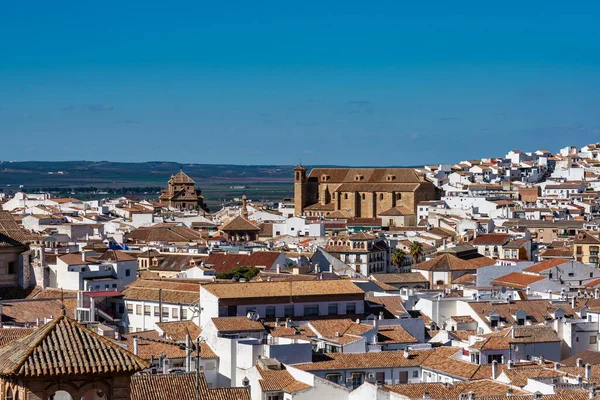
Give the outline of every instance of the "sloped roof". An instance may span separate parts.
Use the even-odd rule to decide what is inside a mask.
[[[261,377],[259,381],[260,386],[263,391],[283,391],[287,393],[293,393],[313,388],[309,385],[308,385],[293,378],[293,377],[287,370],[283,369],[278,370],[264,369],[257,367]]]
[[[308,179],[316,179],[320,180],[321,176],[325,175],[329,176],[328,183],[354,183],[356,175],[362,175],[364,179],[358,182],[365,183],[393,184],[404,183],[420,183],[424,182],[424,176],[417,173],[416,169],[406,168],[313,168],[308,176]],[[386,179],[389,174],[395,177],[391,182]]]
[[[119,373],[132,374],[148,367],[147,363],[110,340],[95,333],[69,318],[64,314],[26,336],[0,348],[0,375],[14,375],[22,377],[30,377],[64,375],[80,375],[104,373]]]
[[[364,291],[362,290],[352,282],[347,280],[316,280],[312,281],[295,281],[291,284],[288,282],[257,282],[235,283],[211,283],[203,285],[203,288],[217,297],[224,299],[243,299],[261,297],[266,301],[268,297],[288,297],[335,295],[364,295]]]
[[[196,393],[196,373],[175,374],[154,374],[134,375],[131,380],[131,400],[188,400],[195,399]],[[200,382],[199,387],[200,399],[207,400],[251,400],[250,391],[244,387],[208,388],[204,373],[200,371]]]
[[[230,231],[260,231],[260,228],[244,218],[240,214],[230,221],[223,225],[222,225],[220,229],[225,232]]]
[[[429,395],[430,399],[443,399],[458,398],[461,393],[467,393],[471,392],[475,393],[477,398],[491,396],[505,396],[508,390],[511,386],[492,380],[476,380],[478,381],[458,382],[450,385],[441,382],[435,383],[399,384],[391,385],[384,385],[382,388],[383,391],[393,392],[411,399],[423,398],[426,391]],[[514,395],[526,393],[519,390],[513,390]]]
[[[541,272],[554,267],[570,262],[569,260],[558,258],[560,259],[549,259],[533,265],[524,269],[523,271],[532,272]]]
[[[412,210],[411,210],[404,206],[397,206],[389,209],[378,214],[380,216],[402,216],[413,215],[416,213]]]
[[[472,241],[471,244],[478,245],[502,245],[510,241],[511,236],[507,234],[496,234],[492,233],[490,234],[484,234],[479,236]]]
[[[127,238],[146,243],[151,242],[183,243],[197,241],[204,241],[201,233],[185,226],[172,226],[162,226],[140,227],[136,229],[127,235]]]
[[[242,316],[243,317],[226,317],[210,318],[218,331],[223,332],[235,332],[258,331],[264,331],[265,329],[263,325],[259,321],[254,321],[246,317]]]
[[[268,269],[272,267],[281,254],[280,252],[272,251],[259,251],[249,254],[214,253],[210,254],[206,260],[204,260],[204,265],[212,267],[217,273],[227,272],[237,267],[243,266],[254,267],[263,267]]]
[[[169,183],[176,184],[193,184],[196,182],[192,179],[186,174],[181,170],[177,173],[177,174],[172,176],[169,181]]]
[[[440,271],[457,271],[466,270],[464,271],[474,270],[487,265],[493,265],[495,261],[486,257],[478,257],[479,260],[475,262],[474,259],[465,260],[448,253],[444,253],[433,259],[422,262],[413,266],[413,269],[417,270]]]
[[[548,277],[543,276],[528,274],[517,272],[512,272],[508,274],[494,279],[490,282],[495,285],[500,285],[507,286],[515,288],[523,289],[532,284],[544,280]]]

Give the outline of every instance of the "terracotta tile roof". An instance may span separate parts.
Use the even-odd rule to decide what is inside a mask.
[[[401,216],[414,215],[415,213],[414,211],[407,208],[408,207],[401,206],[397,206],[389,209],[378,214],[380,216]]]
[[[484,234],[479,236],[472,241],[471,240],[471,244],[476,245],[503,245],[509,242],[511,238],[511,236],[507,234],[496,234],[492,233],[490,234]]]
[[[166,339],[177,341],[185,341],[188,332],[193,340],[199,336],[201,332],[201,329],[194,321],[188,320],[184,321],[177,321],[158,323],[156,324],[158,328],[162,331]]]
[[[540,255],[541,258],[554,257],[568,259],[572,257],[573,255],[573,247],[571,246],[564,246],[566,247],[554,248],[549,248],[542,252]]]
[[[236,283],[216,283],[203,285],[203,288],[217,297],[223,299],[239,299],[260,297],[264,299],[271,297],[295,297],[312,296],[335,295],[345,294],[350,295],[363,295],[364,291],[350,281],[346,280],[318,280],[314,281],[295,281],[291,284],[288,282],[258,282]]]
[[[148,367],[147,363],[138,357],[125,350],[112,341],[93,332],[63,314],[52,321],[39,328],[29,335],[0,348],[0,374],[27,377],[66,375],[127,373],[132,374]]]
[[[549,259],[533,265],[524,269],[523,270],[523,271],[532,272],[541,272],[546,270],[566,263],[570,261],[563,259]]]
[[[577,244],[596,244],[600,245],[600,239],[589,232],[579,232],[575,238],[574,243]]]
[[[113,262],[120,261],[134,261],[137,259],[123,251],[117,250],[107,250],[107,251],[103,253],[100,257],[96,257],[96,260],[101,261],[109,261]]]
[[[369,297],[367,300],[372,309],[374,309],[373,305],[378,305],[383,306],[384,311],[395,317],[408,313],[404,305],[402,298],[399,296],[378,296],[376,297]]]
[[[390,273],[372,274],[371,277],[377,281],[389,284],[408,283],[425,283],[429,280],[422,274],[418,272],[409,272],[407,273]]]
[[[140,227],[127,234],[127,239],[142,243],[156,242],[177,243],[202,242],[204,241],[201,233],[185,226],[152,226],[150,227]]]
[[[494,285],[498,285],[507,286],[515,288],[523,289],[532,284],[544,280],[548,278],[544,276],[534,275],[516,272],[513,272],[506,275],[493,279],[491,282]]]
[[[478,334],[476,330],[456,330],[454,331],[448,331],[448,336],[452,336],[461,341],[468,342],[470,336],[474,336]]]
[[[169,181],[170,184],[193,184],[195,183],[193,179],[192,179],[186,174],[181,170],[175,175],[171,176],[170,180]]]
[[[95,264],[96,262],[90,258],[90,259],[83,260],[83,258],[82,254],[70,253],[69,254],[65,254],[57,258],[68,265],[82,265]]]
[[[495,261],[486,257],[479,257],[467,260],[460,258],[448,253],[444,253],[430,260],[425,261],[415,265],[411,268],[418,270],[437,271],[462,271],[460,270],[468,271],[475,270],[481,267],[495,264]]]
[[[458,398],[461,393],[465,393],[474,392],[477,398],[489,396],[505,396],[511,386],[495,381],[491,380],[482,380],[467,382],[458,382],[450,385],[443,383],[425,383],[394,385],[386,385],[382,386],[382,390],[396,393],[411,399],[422,399],[426,391],[429,395],[429,398],[435,399],[454,398]],[[516,395],[527,393],[517,389],[512,392]]]
[[[539,324],[549,320],[553,320],[553,316],[550,310],[554,307],[564,310],[565,315],[574,315],[575,311],[571,308],[569,304],[558,304],[552,305],[550,301],[542,299],[543,300],[532,300],[512,301],[509,303],[471,302],[469,305],[483,321],[487,321],[488,315],[493,311],[498,312],[500,316],[500,321],[509,325],[515,325],[516,323],[514,316],[517,310],[523,310],[527,316],[527,320],[535,324]]]
[[[131,380],[131,400],[192,400],[196,398],[196,373],[185,373],[183,374],[154,374],[134,375]],[[238,387],[209,389],[206,380],[204,373],[201,372],[199,388],[200,399],[207,400],[251,400],[249,389]]]
[[[164,303],[177,304],[192,304],[198,302],[199,298],[199,291],[185,291],[166,289],[162,289],[162,300]],[[128,287],[122,292],[124,300],[147,301],[152,301],[159,302],[159,288]]]
[[[416,338],[406,331],[406,329],[399,325],[395,326],[378,326],[378,343],[390,344],[405,343],[418,343],[418,340]]]
[[[34,324],[38,318],[43,324],[44,318],[54,318],[61,314],[62,303],[60,299],[29,299],[31,300],[9,301],[4,301],[2,309],[2,321],[23,324]],[[76,307],[77,298],[65,298],[64,305],[69,315],[74,315],[74,311]]]
[[[463,379],[471,379],[473,375],[477,372],[479,365],[456,359],[452,357],[463,349],[455,347],[441,347],[434,350],[431,355],[426,358],[421,365],[421,367]]]
[[[313,168],[309,174],[307,179],[316,179],[320,181],[321,176],[325,175],[329,177],[328,182],[331,183],[355,182],[355,175],[362,175],[364,179],[360,182],[377,183],[385,183],[391,181],[387,181],[387,176],[390,175],[395,177],[391,184],[399,182],[404,182],[417,183],[424,182],[424,174],[418,174],[416,170],[409,168]]]
[[[152,356],[156,359],[161,356],[165,355],[169,359],[180,359],[186,357],[186,350],[182,350],[179,346],[180,343],[185,343],[185,336],[183,340],[173,340],[163,339],[157,331],[153,330],[133,333],[123,334],[122,339],[119,343],[123,343],[127,345],[127,349],[132,353],[134,348],[134,338],[138,338],[138,356],[145,360],[150,360]],[[200,343],[200,357],[206,359],[217,359],[218,357],[213,351],[207,343]],[[197,337],[192,336],[192,341]]]
[[[264,369],[257,367],[258,370],[261,376],[259,383],[263,392],[266,391],[283,391],[287,393],[293,393],[309,389],[313,387],[296,380],[287,370],[283,369],[278,370]]]
[[[10,246],[20,246],[34,240],[40,239],[37,235],[31,234],[20,228],[10,212],[0,210],[0,242]]]
[[[344,344],[359,340],[366,333],[374,329],[374,325],[358,324],[350,319],[329,319],[327,320],[314,320],[309,323],[309,327],[320,337],[332,341]]]
[[[211,279],[203,280],[197,280],[173,278],[173,279],[166,278],[162,279],[138,279],[130,284],[128,287],[149,288],[159,289],[160,288],[170,290],[194,292],[199,293],[200,284],[211,282],[213,281]]]
[[[567,366],[571,366],[573,367],[577,365],[577,359],[581,359],[583,364],[597,365],[600,364],[600,351],[588,350],[584,351],[576,354],[561,361],[560,364]]]
[[[333,370],[356,369],[381,368],[392,367],[415,367],[420,365],[434,352],[431,350],[409,352],[409,357],[406,358],[403,351],[393,351],[360,353],[328,353],[323,355],[315,356],[312,363],[295,365],[296,368],[307,371],[322,371]]]
[[[235,218],[220,227],[220,231],[221,230],[225,232],[230,231],[260,231],[260,228],[252,223],[241,216],[236,216]]]
[[[268,269],[272,268],[277,260],[280,256],[282,252],[270,251],[259,251],[249,254],[214,253],[211,253],[204,262],[204,265],[214,269],[216,273],[221,273],[229,271],[237,267],[243,266],[267,268]]]
[[[217,318],[211,318],[212,321],[216,328],[220,332],[232,332],[263,331],[266,329],[264,327],[260,322],[251,320],[246,317],[221,317]]]
[[[16,340],[28,335],[32,333],[34,329],[28,328],[4,328],[0,330],[0,347],[1,347]]]
[[[475,284],[477,279],[477,278],[476,274],[468,273],[457,278],[452,281],[453,284]]]

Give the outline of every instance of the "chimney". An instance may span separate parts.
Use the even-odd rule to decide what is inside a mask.
[[[168,372],[169,362],[168,358],[165,357],[163,361],[163,374],[166,374]]]
[[[384,318],[383,319],[384,315],[384,313],[385,312],[381,311],[379,313],[378,319],[379,317],[379,320],[383,320]]]
[[[506,397],[512,397],[514,394],[514,392],[512,388],[510,388],[507,390]]]
[[[340,332],[336,331],[335,333],[335,337],[339,337],[338,338],[341,336]]]
[[[496,380],[498,377],[498,362],[495,360],[493,360],[492,365],[492,379]]]
[[[548,290],[548,299],[551,300],[552,300],[552,292],[549,288]]]
[[[592,399],[596,397],[597,397],[597,389],[593,387],[589,389],[589,398]]]
[[[581,358],[577,358],[576,362],[576,366],[581,368],[582,366],[583,368],[583,362]]]
[[[576,377],[577,381],[578,384],[582,384],[583,383],[583,379],[581,375],[579,375]]]
[[[538,364],[542,366],[546,365],[545,364],[545,360],[543,356],[540,356],[538,359]]]
[[[276,264],[276,272],[277,274],[281,273],[280,264],[278,264],[280,263]]]
[[[511,336],[514,340],[515,336],[515,328],[513,325],[511,328]]]
[[[557,371],[559,371],[561,367],[560,363],[556,362],[554,364],[554,369]]]
[[[82,251],[81,255],[82,257],[82,261],[85,261],[83,262],[87,261],[87,253],[86,251]]]
[[[423,399],[427,400],[430,399],[430,395],[428,391],[425,391],[423,394]]]
[[[133,351],[134,355],[138,356],[138,349],[139,341],[137,337],[136,336],[133,340]]]
[[[534,393],[534,400],[542,400],[543,394],[540,392],[538,391]]]
[[[408,350],[405,349],[403,353],[404,358],[409,359],[410,355],[410,352],[409,354]]]
[[[596,300],[597,299],[600,298],[600,289],[596,288],[594,292],[594,296]]]
[[[512,360],[508,360],[507,365],[508,369],[513,369],[514,367],[514,361]]]
[[[290,318],[286,318],[285,325],[286,328],[291,328],[291,322]]]
[[[571,299],[571,306],[573,309],[576,308],[577,298],[578,297],[574,296]]]
[[[469,395],[469,400],[475,400],[475,392],[471,391],[468,395]]]
[[[589,381],[591,378],[592,366],[590,364],[586,364],[585,367],[585,379]]]

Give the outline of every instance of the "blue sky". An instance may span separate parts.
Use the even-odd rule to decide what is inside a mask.
[[[582,145],[600,140],[600,1],[527,1],[494,3],[477,1],[388,1],[300,2],[264,1],[180,2],[148,1],[48,1],[4,2],[0,5],[0,160],[96,160],[129,161],[165,160],[192,163],[285,164],[402,165],[422,164],[501,155],[513,148],[528,150],[543,148],[553,151],[570,144]]]

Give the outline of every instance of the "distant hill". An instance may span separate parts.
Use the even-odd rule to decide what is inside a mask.
[[[22,185],[26,187],[82,187],[86,186],[107,187],[165,186],[171,175],[177,173],[181,167],[186,173],[200,184],[203,182],[224,183],[230,182],[240,184],[251,182],[279,182],[292,183],[294,166],[252,165],[181,164],[173,162],[155,162],[133,163],[77,161],[55,162],[13,162],[1,161],[0,166],[0,188],[6,188],[8,184],[12,188]]]

